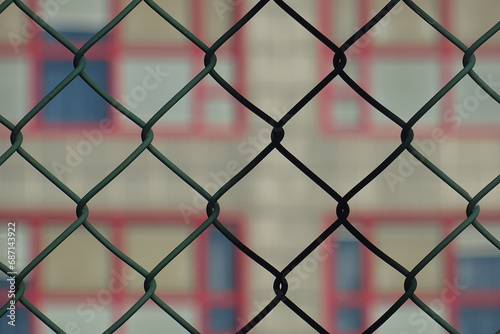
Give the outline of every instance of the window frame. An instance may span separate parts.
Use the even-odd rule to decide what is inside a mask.
[[[202,233],[197,242],[189,246],[193,248],[193,290],[179,292],[162,290],[154,292],[157,296],[168,303],[193,306],[197,320],[197,328],[201,333],[223,334],[224,331],[210,331],[210,312],[216,308],[232,308],[235,313],[235,325],[239,326],[238,320],[246,314],[246,307],[248,283],[245,255],[234,247],[234,288],[229,291],[211,291],[208,280],[208,268],[206,261],[209,229],[217,229],[211,226]],[[199,215],[186,222],[177,211],[146,211],[138,210],[123,212],[109,212],[93,210],[89,219],[91,223],[96,221],[96,226],[107,227],[109,234],[109,239],[115,247],[127,254],[125,241],[128,226],[138,226],[137,222],[146,221],[148,226],[188,226],[191,232],[205,221],[206,216]],[[60,226],[66,228],[76,219],[69,210],[65,211],[60,210],[40,211],[6,210],[0,213],[0,219],[7,221],[15,221],[26,226],[31,247],[28,256],[28,261],[32,260],[42,249],[45,227],[52,226]],[[57,307],[66,306],[76,308],[87,297],[96,295],[102,288],[97,289],[57,291],[46,290],[42,285],[44,268],[40,267],[28,274],[28,285],[24,295],[32,304],[41,309],[48,306]],[[121,289],[114,293],[108,305],[114,322],[132,306],[130,300],[137,301],[145,292]],[[247,233],[244,223],[245,219],[243,213],[236,211],[229,211],[222,215],[218,220],[229,222],[225,226],[231,229],[235,236],[245,244],[247,239]],[[106,251],[110,264],[110,278],[112,271],[121,272],[129,267],[110,252]],[[43,327],[35,316],[28,312],[30,333],[38,334]],[[25,308],[19,304],[18,308]]]
[[[365,247],[361,245],[359,264],[363,273],[359,290],[342,291],[335,287],[335,247],[331,257],[321,269],[321,284],[323,292],[321,296],[322,314],[323,323],[328,331],[343,334],[353,334],[360,331],[340,331],[335,328],[333,317],[339,309],[357,307],[361,312],[361,330],[365,330],[373,321],[372,317],[378,305],[383,304],[392,305],[403,293],[402,286],[400,291],[377,291],[375,284],[376,279],[375,256]],[[348,217],[349,222],[354,222],[359,231],[369,240],[376,243],[375,231],[378,226],[399,226],[418,227],[422,221],[430,221],[426,226],[432,226],[433,221],[438,224],[441,232],[439,240],[442,240],[458,226],[466,218],[461,211],[455,209],[448,213],[438,212],[425,212],[410,210],[403,211],[391,211],[385,212],[371,211],[359,212]],[[494,290],[466,289],[453,296],[451,301],[446,303],[446,312],[450,324],[458,329],[460,325],[460,309],[477,306],[500,308],[500,289]],[[420,299],[429,304],[437,300],[441,301],[444,291],[450,292],[446,282],[453,283],[458,282],[458,273],[459,257],[457,243],[454,241],[441,252],[443,264],[443,286],[433,291],[417,289],[416,294]],[[500,212],[487,211],[480,214],[480,222],[494,223],[500,227]],[[332,224],[338,218],[334,212],[329,212],[324,215],[322,226],[323,230]],[[336,244],[336,230],[329,238],[335,238],[332,244]],[[417,307],[412,301],[408,300],[405,305]]]
[[[166,44],[144,43],[130,43],[123,40],[122,35],[124,33],[123,24],[119,24],[107,34],[106,39],[100,41],[85,54],[86,60],[104,61],[108,66],[107,92],[119,102],[123,104],[119,97],[120,69],[120,63],[124,61],[124,56],[164,59],[165,54],[173,54],[173,59],[179,57],[179,53],[187,54],[191,67],[190,80],[196,75],[203,66],[204,52],[188,40],[180,45],[174,42]],[[209,122],[208,112],[200,108],[210,101],[210,88],[206,78],[192,90],[193,99],[196,103],[191,106],[192,115],[186,126],[180,128],[177,124],[167,125],[157,122],[153,128],[156,137],[165,137],[177,139],[204,139],[213,140],[242,138],[248,126],[247,114],[244,107],[224,90],[224,94],[219,94],[215,97],[229,101],[234,107],[234,117],[229,124],[214,125]],[[44,96],[42,82],[42,66],[45,61],[64,60],[73,61],[74,55],[55,41],[46,40],[46,32],[39,28],[37,32],[18,48],[17,53],[8,41],[0,42],[0,60],[4,58],[21,57],[26,59],[28,107],[24,114],[33,108]],[[38,115],[23,128],[23,133],[38,138],[83,138],[82,130],[88,130],[106,128],[105,134],[113,138],[134,137],[140,136],[141,129],[106,102],[107,118],[98,122],[70,122],[64,121],[53,124],[44,121],[41,115]],[[230,59],[234,65],[234,81],[231,85],[244,96],[247,92],[246,75],[246,55],[244,41],[245,31],[239,31],[225,47],[216,52],[218,59]],[[206,40],[203,24],[206,20],[202,19],[203,11],[197,10],[200,6],[211,6],[204,0],[190,0],[188,15],[192,23],[191,31],[202,40]],[[108,21],[118,14],[122,5],[120,0],[109,0],[109,16]],[[230,13],[233,24],[242,14],[242,6],[234,6]],[[42,12],[38,0],[29,0],[28,5],[35,13]],[[86,40],[77,41],[71,42],[80,49]],[[22,14],[23,19],[28,19]]]
[[[375,110],[348,86],[341,89],[332,88],[333,81],[318,96],[318,112],[317,123],[323,137],[331,139],[347,137],[364,137],[369,136],[379,138],[399,138],[401,131],[400,127],[392,122],[386,125],[376,121],[373,116]],[[357,41],[364,46],[357,48],[356,56],[348,56],[348,64],[354,60],[358,62],[358,78],[355,82],[371,94],[373,83],[373,64],[378,60],[386,60],[390,58],[398,60],[415,60],[434,61],[439,65],[438,84],[440,90],[453,76],[458,73],[454,67],[457,63],[461,64],[464,53],[439,34],[434,42],[422,45],[416,44],[377,43],[370,40],[366,43]],[[462,122],[458,124],[448,119],[445,114],[453,110],[455,104],[464,104],[458,100],[457,92],[454,88],[440,100],[439,113],[439,119],[436,123],[424,124],[417,123],[413,128],[420,137],[427,138],[433,137],[438,132],[443,135],[451,137],[468,138],[498,138],[500,134],[497,130],[500,122],[491,122],[485,121],[477,123]],[[358,122],[354,126],[336,125],[331,114],[335,103],[339,100],[358,101],[360,105]],[[319,10],[317,19],[320,30],[330,38],[334,37],[330,16],[334,0],[319,0],[319,6],[324,10]],[[454,0],[438,0],[436,5],[438,14],[437,20],[445,27],[454,27],[455,21],[452,12],[454,8]],[[333,70],[332,61],[334,53],[318,42],[318,82],[325,75]],[[481,46],[475,53],[478,58],[485,59],[496,59],[500,65],[500,60],[497,55],[500,51],[500,43],[495,41]],[[356,22],[358,28],[370,20],[373,16],[368,5],[364,5],[364,0],[357,0],[358,8]],[[334,82],[343,80],[335,78]],[[462,115],[455,114],[459,119]],[[471,41],[462,41],[467,44]]]

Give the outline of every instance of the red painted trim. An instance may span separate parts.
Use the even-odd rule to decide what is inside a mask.
[[[366,329],[369,325],[371,313],[368,305],[373,305],[376,299],[373,276],[374,278],[374,266],[373,257],[370,251],[362,245],[360,245],[361,249],[360,269],[362,274],[361,285],[361,303],[359,307],[362,313],[361,329]],[[369,225],[359,227],[361,233],[362,233],[370,240],[374,240],[374,235],[373,220],[368,220]]]
[[[194,294],[196,299],[200,304],[200,321],[198,324],[201,332],[207,332],[209,328],[209,321],[210,303],[208,299],[207,291],[209,287],[207,283],[209,273],[208,270],[208,255],[207,248],[208,250],[207,234],[210,230],[209,227],[196,242],[196,247],[195,252],[196,256],[195,261],[195,290]]]
[[[450,282],[454,282],[456,277],[458,277],[457,266],[458,257],[457,254],[456,243],[453,242],[445,248],[443,256],[444,264],[444,278]],[[457,299],[455,299],[451,302],[447,306],[449,310],[448,317],[453,324],[458,324],[459,320],[458,314],[459,310],[458,308]],[[455,227],[456,223],[454,220],[445,218],[443,221],[444,226],[443,227],[444,233],[448,234],[452,232]]]
[[[109,222],[110,227],[109,230],[110,236],[110,240],[116,248],[122,250],[126,250],[125,243],[125,232],[124,223],[123,219],[117,218],[112,217]],[[113,292],[111,304],[112,312],[112,320],[116,321],[127,311],[127,307],[126,309],[128,294],[127,287],[123,286],[118,292],[114,293]],[[113,270],[118,273],[122,273],[125,268],[128,267],[127,265],[112,254],[108,254],[110,258],[111,265]]]
[[[319,110],[318,114],[317,123],[318,128],[327,133],[333,131],[331,116],[332,83],[331,83],[318,94],[318,106]],[[332,1],[324,0],[319,0],[318,8],[322,8],[318,12],[318,22],[319,30],[327,37],[333,39],[334,32],[331,26],[331,20],[330,16],[332,12]],[[333,70],[332,60],[334,55],[334,52],[322,44],[318,42],[318,55],[319,59],[317,71],[318,80],[324,78],[327,74]],[[335,83],[338,79],[334,79]]]
[[[29,282],[29,286],[27,290],[29,300],[32,304],[36,306],[41,304],[42,300],[41,287],[40,288],[41,279],[40,270],[35,270],[31,271]],[[42,231],[40,227],[40,221],[35,221],[35,225],[29,230],[32,243],[30,247],[29,252],[28,258],[30,262],[33,258],[35,257],[31,256],[41,248],[42,240]],[[40,320],[30,313],[30,328],[34,329],[36,325]]]
[[[248,267],[246,264],[248,260],[246,255],[237,249],[235,251],[235,272],[236,294],[234,300],[234,304],[236,311],[236,319],[243,318],[243,320],[248,313],[248,307],[246,302],[248,300],[248,292],[250,283]],[[246,228],[244,224],[233,225],[235,234],[242,243],[249,246],[247,238],[249,232]],[[236,320],[236,326],[238,327],[238,320]]]
[[[232,37],[231,51],[233,55],[235,71],[234,76],[235,80],[232,84],[237,91],[248,99],[251,99],[248,95],[249,91],[249,69],[248,67],[249,63],[248,59],[250,43],[247,35],[248,27],[247,25]],[[243,138],[249,130],[249,126],[248,119],[251,112],[233,98],[229,98],[235,103],[235,116],[234,137],[239,139]],[[240,5],[235,6],[233,10],[233,23],[236,23],[239,18],[243,16],[243,5],[241,2]]]
[[[118,80],[108,80],[108,85],[107,90],[109,95],[120,102],[119,91],[120,93],[120,85],[123,81],[123,79],[120,71],[121,59],[123,59],[123,46],[122,35],[124,31],[123,24],[118,24],[108,33],[109,57],[110,60],[108,69],[110,78],[115,78]],[[111,133],[118,131],[116,126],[119,118],[117,109],[108,104],[107,110],[108,120],[115,126],[111,131]],[[121,8],[119,0],[109,0],[108,5],[108,11],[111,17],[114,17],[119,14]]]

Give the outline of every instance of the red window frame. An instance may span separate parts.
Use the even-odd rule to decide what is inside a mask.
[[[247,127],[247,119],[243,106],[227,93],[221,93],[222,88],[215,90],[208,86],[206,78],[192,90],[192,117],[185,127],[157,123],[153,128],[156,137],[184,138],[223,139],[241,138]],[[98,42],[85,56],[87,60],[104,61],[108,64],[108,93],[122,103],[118,89],[120,62],[125,55],[140,59],[149,58],[165,60],[165,55],[172,55],[172,60],[189,58],[191,66],[190,79],[194,78],[203,67],[204,52],[187,39],[185,44],[174,43],[161,45],[142,43],[127,44],[122,38],[123,24],[119,24],[108,33],[105,39]],[[44,96],[41,83],[43,62],[47,60],[73,60],[73,55],[57,42],[44,40],[44,31],[38,27],[39,31],[24,44],[20,45],[18,55],[9,43],[0,43],[0,58],[22,57],[26,59],[28,71],[28,81],[29,109],[33,108]],[[53,138],[67,138],[82,137],[81,130],[105,128],[104,133],[116,137],[137,137],[141,129],[133,125],[129,126],[123,123],[126,118],[109,105],[107,111],[109,122],[63,122],[51,125],[38,116],[32,120],[23,128],[23,132],[36,137]],[[216,52],[218,59],[229,59],[234,63],[233,87],[245,96],[246,90],[246,54],[244,44],[244,31],[240,31],[231,38],[231,42]],[[207,122],[205,109],[210,97],[220,98],[230,102],[234,107],[234,119],[230,125],[214,125]],[[204,11],[199,9],[212,5],[204,0],[190,0],[189,16],[192,23],[191,31],[202,41],[207,40],[206,35]],[[119,13],[121,7],[120,0],[109,0],[109,16],[108,21]],[[226,11],[225,15],[232,15],[233,24],[241,16],[242,6],[233,6],[230,11]],[[38,0],[27,0],[27,5],[36,13],[41,12]],[[74,45],[81,47],[85,41],[75,41]]]
[[[373,283],[375,279],[375,257],[367,248],[360,244],[360,257],[359,262],[362,272],[359,290],[350,291],[342,291],[335,287],[335,247],[331,257],[322,268],[321,278],[322,286],[322,316],[325,327],[329,332],[343,334],[355,334],[351,331],[340,331],[334,326],[335,321],[334,317],[340,308],[351,307],[358,307],[361,311],[361,329],[364,330],[374,322],[370,317],[370,312],[380,301],[391,305],[402,295],[403,291],[378,292]],[[354,223],[360,232],[369,240],[373,242],[375,239],[374,232],[377,226],[399,226],[415,227],[424,221],[439,224],[441,234],[439,240],[442,240],[458,226],[465,218],[462,212],[455,210],[449,213],[435,212],[425,212],[408,210],[404,212],[395,211],[382,213],[378,212],[366,212],[349,215],[349,222]],[[459,312],[461,308],[477,306],[492,307],[500,307],[500,290],[465,289],[445,304],[450,313],[447,321],[458,330],[459,324]],[[452,283],[456,282],[458,275],[458,262],[459,258],[456,243],[452,242],[442,252],[444,266],[443,271],[443,281]],[[425,302],[441,300],[443,291],[450,288],[443,284],[443,288],[435,291],[416,291],[416,295]],[[496,222],[500,227],[500,212],[481,212],[479,221]],[[336,220],[336,213],[326,213],[323,223],[324,230]],[[336,241],[336,231],[329,238],[333,238],[333,246]],[[411,305],[417,307],[412,301],[408,300],[405,305]]]
[[[208,265],[206,260],[208,243],[208,234],[206,229],[190,247],[194,247],[193,253],[194,261],[194,291],[185,292],[165,291],[158,291],[154,293],[168,304],[172,302],[193,303],[199,312],[197,321],[198,325],[197,329],[202,333],[221,334],[226,332],[210,330],[210,310],[214,308],[232,308],[235,312],[235,326],[239,326],[238,320],[245,316],[248,284],[247,279],[246,256],[234,247],[234,291],[212,291],[207,283],[208,271]],[[203,223],[206,217],[200,215],[187,221],[176,211],[144,211],[108,212],[93,210],[88,220],[98,222],[99,226],[109,228],[109,240],[116,247],[127,254],[125,243],[127,226],[137,226],[136,221],[146,222],[143,226],[182,226],[187,225],[193,230]],[[32,260],[42,249],[43,229],[48,226],[61,225],[68,227],[76,218],[68,212],[59,210],[41,211],[4,210],[0,215],[0,219],[4,221],[15,221],[18,229],[23,224],[29,230],[30,246],[28,260]],[[43,311],[43,307],[48,303],[53,303],[77,307],[87,297],[96,295],[101,289],[78,292],[72,291],[47,291],[43,289],[41,281],[43,268],[38,268],[27,275],[28,286],[24,295],[31,303]],[[116,321],[132,306],[130,299],[136,301],[143,295],[143,291],[136,292],[125,289],[119,289],[112,297],[109,307],[112,313],[112,322]],[[229,212],[218,218],[221,222],[230,222],[225,225],[239,240],[246,244],[247,234],[242,214],[238,212]],[[120,273],[128,266],[109,251],[110,263],[110,269]],[[40,321],[30,313],[29,318],[30,333],[39,334]],[[25,308],[20,303],[17,308]],[[208,229],[216,229],[213,225]]]
[[[349,87],[342,87],[333,90],[331,82],[318,96],[319,111],[318,126],[325,138],[376,136],[378,138],[393,138],[401,133],[400,127],[391,122],[387,125],[381,124],[373,119],[374,109]],[[388,59],[401,60],[433,60],[437,62],[439,67],[439,80],[438,85],[441,89],[457,72],[454,66],[461,63],[464,53],[439,33],[435,43],[423,45],[406,45],[390,44],[378,45],[372,42],[362,43],[364,47],[358,47],[355,57],[348,57],[348,62],[354,59],[358,61],[358,77],[357,84],[371,94],[373,80],[372,67],[375,61]],[[439,121],[433,124],[416,124],[414,128],[418,130],[418,134],[425,137],[433,137],[439,133],[439,137],[445,136],[467,138],[495,138],[499,137],[498,124],[487,122],[479,124],[458,124],[445,118],[445,114],[454,109],[456,91],[452,89],[440,100]],[[344,126],[336,124],[332,118],[331,111],[334,104],[340,97],[349,98],[360,103],[359,114],[359,120],[355,126]],[[326,36],[332,38],[333,32],[331,16],[333,3],[340,0],[318,0],[320,10],[318,12],[318,27]],[[437,20],[443,26],[448,28],[456,25],[452,14],[455,0],[437,0],[438,14]],[[319,81],[328,73],[332,71],[333,51],[318,43],[318,52],[319,58],[318,65]],[[357,13],[356,24],[360,28],[374,16],[370,9],[372,4],[365,0],[355,0],[359,9]],[[500,62],[498,55],[500,51],[500,43],[482,45],[475,53],[481,59],[496,59]],[[399,6],[407,6],[402,1]]]

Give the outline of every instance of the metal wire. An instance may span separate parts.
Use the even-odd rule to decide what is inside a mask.
[[[385,313],[366,329],[363,333],[372,333],[386,321],[409,299],[450,333],[459,333],[414,293],[417,286],[416,276],[466,228],[471,225],[500,251],[500,242],[476,219],[480,213],[479,203],[500,181],[500,174],[475,195],[470,195],[456,182],[433,164],[411,144],[414,137],[412,128],[430,109],[462,79],[468,76],[492,98],[500,104],[500,96],[474,72],[475,58],[474,53],[500,29],[500,21],[469,47],[449,32],[411,0],[392,0],[346,42],[339,46],[322,33],[282,0],[273,0],[279,7],[317,39],[332,51],[332,70],[278,121],[274,119],[243,96],[216,72],[217,50],[250,21],[271,0],[261,0],[212,45],[208,46],[166,12],[152,0],[133,0],[103,28],[88,40],[82,47],[78,48],[45,22],[20,0],[6,0],[0,6],[0,14],[10,6],[16,6],[74,55],[74,70],[51,91],[15,125],[0,114],[0,123],[11,131],[10,139],[12,144],[0,157],[0,166],[16,152],[58,188],[76,204],[77,219],[26,266],[16,277],[16,294],[14,300],[22,304],[56,333],[65,332],[26,298],[24,281],[41,262],[80,226],[84,226],[99,242],[131,268],[144,277],[144,295],[104,333],[114,333],[148,301],[152,300],[190,333],[199,332],[155,294],[155,276],[212,224],[250,259],[275,277],[273,287],[276,297],[237,333],[247,333],[253,328],[279,304],[283,303],[320,334],[328,332],[287,296],[287,275],[342,225],[371,252],[405,277],[404,293]],[[87,203],[108,185],[145,151],[149,151],[168,168],[207,200],[206,219],[200,226],[149,272],[122,252],[94,228],[88,220],[89,210]],[[221,209],[218,202],[228,191],[274,150],[280,153],[329,195],[336,204],[337,219],[303,250],[282,270],[278,270],[235,237],[218,219]],[[73,80],[78,76],[111,105],[142,129],[141,137],[142,141],[133,152],[99,183],[81,198],[22,148],[23,139],[22,130],[39,112]],[[406,150],[410,153],[452,189],[467,201],[466,219],[460,224],[413,268],[405,268],[369,241],[349,221],[349,201],[379,175]],[[85,54],[142,2],[146,4],[205,54],[204,61],[205,67],[171,99],[146,123],[112,97],[85,72],[86,64]],[[463,53],[463,68],[406,122],[393,113],[360,87],[344,70],[348,60],[346,54],[349,49],[400,2],[412,10]],[[249,111],[259,117],[273,128],[269,144],[235,176],[211,195],[157,149],[153,146],[154,134],[152,128],[177,102],[207,76],[211,77]],[[401,128],[401,144],[380,164],[344,195],[340,194],[324,181],[282,145],[287,123],[324,88],[338,76],[367,102]],[[8,274],[9,268],[0,262],[0,270]],[[5,315],[9,301],[0,310],[0,315]]]

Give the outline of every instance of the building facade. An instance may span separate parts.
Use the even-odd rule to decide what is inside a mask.
[[[172,163],[213,196],[271,144],[272,126],[230,94],[209,74],[175,103],[152,127],[154,148],[168,159],[167,165],[147,149],[109,184],[91,196],[87,195],[143,143],[142,127],[205,68],[205,54],[216,41],[259,2],[239,0],[157,0],[155,6],[142,1],[125,18],[85,52],[85,75],[135,117],[124,116],[79,75],[22,127],[22,148],[78,197],[88,199],[88,221],[104,237],[144,269],[149,272],[206,220],[207,201],[168,166]],[[374,245],[410,271],[465,220],[468,202],[500,173],[499,102],[467,74],[414,125],[412,146],[454,181],[470,196],[455,190],[405,150],[383,172],[349,199],[349,222]],[[434,21],[422,19],[403,1],[390,10],[381,21],[346,50],[345,74],[378,102],[406,123],[463,68],[464,51],[498,22],[498,3],[494,0],[472,2],[465,0],[418,1],[414,2],[458,39],[458,46],[433,28]],[[276,297],[273,274],[240,251],[212,225],[156,276],[156,295],[201,333],[231,333],[259,318],[253,333],[311,333],[316,331],[282,302],[262,320],[258,315]],[[218,200],[220,223],[279,272],[337,220],[337,200],[275,149]],[[275,2],[269,2],[242,28],[216,50],[215,72],[257,109],[278,121],[299,104],[333,69],[335,52],[302,26]],[[401,145],[401,127],[369,103],[337,76],[286,122],[281,146],[343,197]],[[27,275],[25,297],[67,333],[104,332],[144,295],[144,277],[105,247],[82,225]],[[363,332],[404,294],[405,276],[370,251],[342,225],[286,276],[288,287],[287,297],[329,332],[346,334]],[[415,295],[462,333],[492,333],[500,328],[500,250],[470,225],[418,274]],[[20,8],[11,3],[0,15],[0,114],[14,126],[33,110],[74,70],[75,51],[35,24]],[[77,219],[75,200],[59,189],[17,152],[0,165],[2,246],[8,247],[7,222],[16,222],[17,268],[19,272]],[[119,13],[135,3],[115,0],[102,1],[32,0],[23,2],[75,47],[80,48]],[[390,1],[296,0],[285,2],[339,48]],[[380,329],[378,333],[444,333],[443,329],[409,299]],[[120,333],[153,332],[160,326],[170,333],[187,332],[151,299],[120,329]],[[500,33],[496,33],[475,51],[474,72],[498,95],[500,91]],[[499,188],[495,188],[480,200],[479,221],[497,241],[500,237]],[[17,303],[18,333],[50,333],[48,327]],[[8,123],[0,127],[0,149],[2,154],[12,146]],[[4,275],[0,303],[7,303],[9,286]],[[10,329],[5,315],[0,324],[0,332]],[[176,25],[194,33],[191,41]],[[7,262],[7,250],[1,253],[2,264]]]

